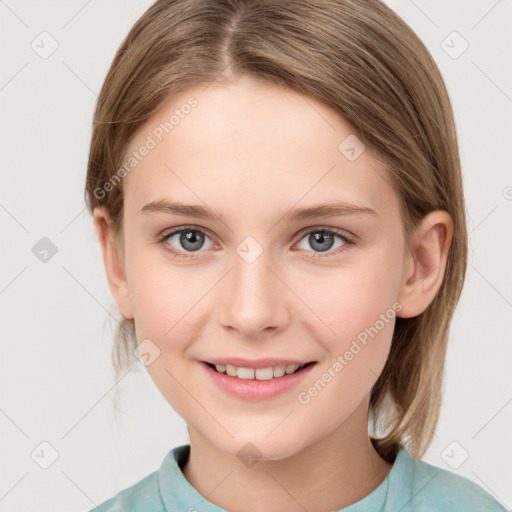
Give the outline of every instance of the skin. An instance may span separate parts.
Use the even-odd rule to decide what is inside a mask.
[[[289,90],[241,78],[229,83],[195,87],[173,98],[138,132],[129,149],[139,149],[153,129],[193,96],[199,104],[151,151],[124,180],[124,251],[115,249],[107,211],[99,208],[93,212],[110,288],[122,315],[135,320],[138,343],[149,337],[161,353],[147,368],[159,391],[187,423],[192,453],[182,471],[187,480],[210,502],[231,511],[326,511],[345,507],[367,496],[385,479],[392,466],[377,454],[370,442],[368,432],[369,393],[387,361],[395,319],[388,322],[346,366],[307,404],[299,403],[296,396],[317,381],[363,330],[371,325],[397,301],[402,307],[397,317],[414,317],[425,310],[441,286],[453,229],[450,215],[442,210],[429,213],[414,233],[412,251],[406,247],[397,197],[385,167],[367,149],[352,162],[337,147],[352,131],[348,124],[328,106]],[[267,401],[249,402],[231,397],[210,384],[199,361],[220,356],[296,358],[319,361],[313,371],[298,388]],[[279,220],[281,211],[339,199],[374,209],[376,215],[359,214],[293,221]],[[222,213],[224,222],[159,212],[141,213],[142,206],[161,198],[202,205]],[[336,238],[333,247],[322,253],[303,230],[329,227],[357,237],[355,246]],[[157,236],[184,224],[206,231],[204,245],[195,252],[180,242],[179,234],[160,244]],[[252,236],[264,251],[249,265],[235,250],[246,236]],[[249,442],[258,448],[261,458],[248,468],[236,454]],[[165,249],[165,244],[193,256],[189,259],[175,258]]]

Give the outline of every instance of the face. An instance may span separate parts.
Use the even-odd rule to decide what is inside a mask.
[[[330,108],[309,98],[279,87],[239,79],[229,84],[196,87],[176,96],[140,130],[130,146],[130,153],[146,144],[150,149],[124,180],[124,268],[130,300],[124,311],[134,318],[138,343],[145,342],[152,355],[147,370],[164,397],[186,422],[226,454],[234,456],[249,441],[259,449],[263,458],[280,459],[291,455],[338,430],[367,397],[384,366],[390,348],[403,270],[404,241],[398,200],[386,169],[354,137],[351,127]],[[296,386],[271,398],[251,400],[238,398],[218,387],[208,374],[203,361],[235,357],[249,359],[273,358],[317,362]],[[335,211],[322,215],[296,216],[296,210],[343,202],[367,211]],[[160,208],[165,201],[200,206],[222,217],[196,217],[189,212]],[[166,124],[174,113],[172,131]]]

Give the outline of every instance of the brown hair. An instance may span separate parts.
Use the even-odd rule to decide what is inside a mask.
[[[438,419],[441,402],[445,357],[451,319],[463,288],[467,262],[467,232],[463,188],[456,132],[450,100],[439,69],[421,40],[399,16],[379,0],[257,0],[159,0],[152,5],[135,24],[119,48],[104,82],[95,110],[86,184],[86,202],[91,212],[98,206],[104,206],[110,215],[113,233],[122,253],[123,182],[106,192],[104,184],[115,178],[131,140],[144,123],[174,95],[190,87],[215,81],[223,83],[245,75],[264,83],[279,84],[323,102],[340,114],[369,149],[385,164],[401,202],[403,227],[409,241],[413,229],[426,214],[434,210],[445,210],[452,216],[454,229],[443,282],[435,298],[423,313],[413,318],[397,318],[388,361],[370,393],[370,413],[375,426],[386,431],[383,437],[370,436],[377,452],[392,463],[399,447],[406,447],[414,457],[421,458],[431,442]],[[113,353],[116,378],[129,365],[136,345],[134,322],[124,319],[117,330]]]

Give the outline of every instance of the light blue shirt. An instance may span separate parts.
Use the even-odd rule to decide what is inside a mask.
[[[469,479],[419,460],[412,458],[406,450],[400,449],[390,471],[384,481],[366,497],[336,512],[487,512],[508,512],[506,508],[480,486]],[[89,512],[226,512],[225,510],[205,499],[186,479],[181,470],[190,453],[190,444],[175,447],[167,454],[160,468]]]

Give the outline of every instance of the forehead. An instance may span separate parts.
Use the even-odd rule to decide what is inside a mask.
[[[170,99],[139,131],[130,146],[127,157],[144,146],[150,147],[125,179],[125,201],[139,210],[148,202],[166,198],[197,204],[201,200],[217,211],[234,212],[246,209],[253,211],[269,208],[275,203],[280,211],[284,205],[292,206],[298,202],[311,202],[343,200],[366,205],[376,210],[384,209],[396,199],[386,169],[357,138],[349,124],[332,109],[310,97],[276,85],[262,84],[249,79],[239,79],[234,82],[223,84],[212,83],[191,88]]]

